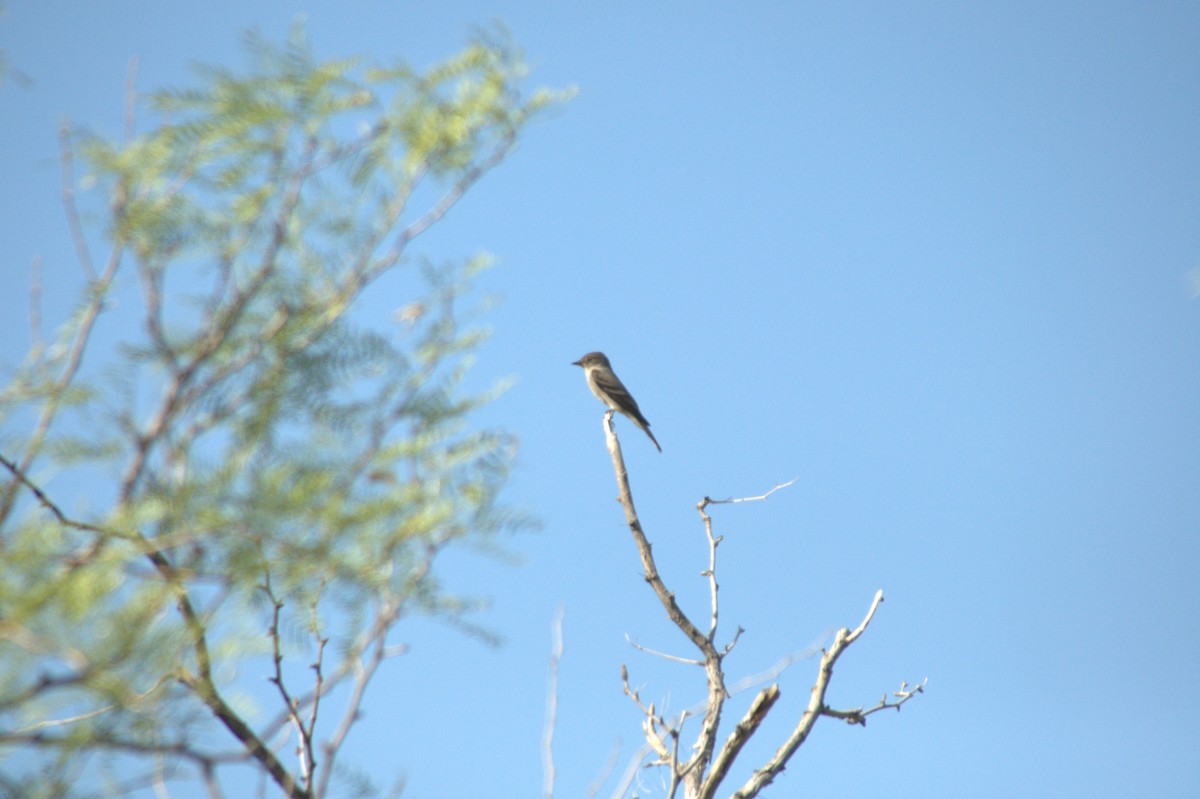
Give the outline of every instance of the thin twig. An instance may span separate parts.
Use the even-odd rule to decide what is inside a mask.
[[[634,641],[627,633],[624,637],[630,646],[638,650],[663,659],[688,665],[704,666],[704,661],[670,654],[649,648]]]
[[[917,694],[922,693],[927,682],[927,678],[919,684],[911,687],[906,682],[902,682],[900,688],[892,694],[896,700],[889,700],[888,694],[885,693],[877,704],[869,708],[859,708],[847,710],[839,710],[827,707],[822,708],[822,715],[842,719],[850,724],[865,726],[867,716],[886,709],[895,709],[899,711],[902,706]]]
[[[329,638],[317,635],[317,651],[315,659],[311,667],[314,673],[314,689],[312,693],[313,699],[311,703],[307,729],[308,733],[305,739],[308,759],[314,771],[317,765],[315,758],[313,744],[316,734],[316,728],[321,698],[323,694],[321,688],[324,679],[323,672],[324,655]]]
[[[653,703],[646,705],[642,703],[639,693],[630,686],[627,668],[622,664],[621,677],[624,692],[637,706],[643,713],[643,728],[648,744],[664,761],[668,756],[665,744],[657,730],[659,726],[669,731],[672,729],[667,723],[656,711]]]
[[[790,486],[797,482],[798,477],[783,483],[779,484],[760,496],[736,498],[729,498],[721,500],[715,500],[708,497],[705,497],[700,506],[711,504],[734,504],[753,501],[765,501],[770,495],[779,490]]]
[[[553,754],[553,738],[556,725],[557,704],[558,698],[557,685],[559,664],[563,653],[563,628],[564,608],[560,604],[552,621],[552,644],[547,681],[546,713],[543,730],[542,745],[542,759],[544,776],[543,787],[543,796],[547,799],[552,799],[554,793],[555,769]]]
[[[13,461],[0,454],[0,462],[13,476],[19,484],[23,485],[32,492],[42,506],[48,510],[60,524],[75,529],[107,535],[114,535],[114,532],[105,528],[85,522],[81,522],[68,517],[54,501],[50,499],[46,493],[26,475],[25,471]]]
[[[270,682],[275,685],[286,708],[297,736],[298,743],[296,749],[299,759],[301,782],[306,789],[311,788],[313,769],[312,749],[311,740],[312,730],[307,729],[299,714],[298,706],[290,695],[282,674],[283,655],[279,624],[284,602],[275,595],[271,585],[269,569],[264,575],[264,583],[260,588],[267,596],[272,605],[272,614],[268,634],[272,644],[272,657],[274,669]]]
[[[719,586],[716,575],[716,560],[717,548],[723,539],[721,536],[714,536],[711,517],[705,512],[705,507],[708,503],[707,497],[696,506],[701,517],[709,547],[709,567],[703,574],[708,577],[710,591],[711,613],[708,639],[714,642],[719,620]],[[732,648],[732,644],[724,648],[727,654]]]

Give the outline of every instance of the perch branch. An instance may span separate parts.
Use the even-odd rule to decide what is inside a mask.
[[[619,491],[619,499],[624,509],[628,525],[641,559],[645,578],[672,621],[691,641],[703,656],[709,697],[694,753],[685,768],[687,781],[686,791],[690,796],[695,793],[712,757],[726,693],[722,668],[723,654],[714,644],[679,607],[674,595],[664,584],[653,558],[651,546],[641,527],[629,485],[628,475],[612,422],[612,410],[602,416],[607,445],[611,455]],[[673,768],[673,779],[678,772]]]

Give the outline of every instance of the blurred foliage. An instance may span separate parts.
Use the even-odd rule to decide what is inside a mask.
[[[566,94],[543,90],[523,98],[524,65],[502,36],[485,36],[430,71],[318,60],[298,27],[281,47],[250,35],[247,71],[205,68],[197,87],[152,95],[155,128],[122,144],[80,134],[68,146],[84,155],[106,224],[107,253],[96,268],[82,251],[87,282],[75,311],[50,344],[37,343],[0,395],[0,452],[9,464],[0,496],[0,756],[35,747],[41,754],[22,777],[0,776],[0,791],[17,784],[49,786],[60,796],[84,768],[106,775],[101,793],[120,793],[139,757],[184,778],[214,769],[213,752],[239,748],[286,793],[317,796],[324,784],[288,761],[291,787],[224,717],[220,698],[247,657],[269,667],[272,650],[310,679],[297,693],[312,693],[312,658],[325,657],[320,691],[361,676],[361,664],[388,646],[388,630],[408,612],[457,614],[470,604],[441,590],[431,565],[445,544],[523,525],[523,516],[497,502],[515,450],[508,434],[471,427],[470,414],[494,395],[463,392],[464,373],[484,332],[459,326],[456,313],[486,257],[428,267],[392,332],[359,328],[348,313],[382,273],[410,264],[405,249],[512,148],[526,123]],[[99,320],[117,314],[137,333],[110,350],[94,334]],[[284,724],[244,717],[265,741]]]

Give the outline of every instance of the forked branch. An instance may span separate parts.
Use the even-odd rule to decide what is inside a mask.
[[[704,718],[689,759],[681,761],[679,753],[683,725],[693,710],[668,720],[652,703],[646,704],[630,685],[627,670],[622,666],[623,689],[642,712],[644,737],[657,758],[650,763],[668,767],[667,797],[674,797],[680,785],[689,799],[713,799],[732,766],[782,694],[775,683],[763,688],[718,750],[716,738],[725,700],[732,694],[726,689],[722,662],[742,633],[741,627],[729,644],[720,649],[715,642],[719,619],[719,588],[716,551],[723,538],[713,532],[712,518],[705,511],[709,505],[766,500],[772,493],[796,483],[796,479],[780,484],[760,496],[714,500],[707,496],[697,505],[709,545],[709,565],[701,574],[708,579],[711,603],[709,628],[705,633],[683,612],[657,570],[650,544],[640,524],[630,490],[628,475],[609,411],[604,418],[606,441],[614,466],[621,503],[643,567],[644,576],[673,623],[685,634],[702,656],[698,659],[666,655],[635,644],[638,649],[673,661],[704,666],[708,685],[708,700],[699,708]],[[828,648],[823,649],[816,681],[808,705],[791,733],[775,754],[732,795],[737,799],[755,797],[781,773],[822,715],[864,725],[866,717],[883,709],[898,709],[924,688],[925,682],[910,688],[907,683],[872,707],[838,710],[824,704],[834,666],[844,651],[866,631],[884,597],[879,589],[856,629],[839,628]]]
[[[608,448],[612,458],[619,490],[619,498],[641,559],[645,578],[674,624],[687,636],[702,656],[708,688],[708,698],[700,732],[697,739],[692,757],[684,764],[680,765],[671,758],[672,786],[676,786],[679,776],[684,776],[686,794],[692,797],[696,794],[713,755],[722,711],[727,695],[722,667],[724,652],[717,648],[711,635],[702,632],[678,605],[673,594],[665,585],[654,562],[651,546],[642,529],[635,508],[619,443],[612,425],[612,411],[604,414],[604,426]],[[715,635],[715,613],[713,631]]]

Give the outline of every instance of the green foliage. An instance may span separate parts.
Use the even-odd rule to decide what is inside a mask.
[[[361,329],[349,313],[378,277],[405,263],[405,249],[510,149],[535,113],[565,96],[543,91],[522,100],[523,65],[508,45],[484,39],[423,75],[401,66],[361,68],[358,60],[319,61],[297,28],[282,48],[250,36],[248,72],[209,68],[199,86],[153,96],[161,124],[123,145],[85,136],[81,146],[104,199],[111,254],[53,345],[35,348],[0,396],[0,446],[10,478],[0,491],[0,746],[34,746],[57,753],[41,779],[63,779],[98,751],[133,760],[165,758],[178,768],[212,766],[212,740],[242,746],[284,794],[318,796],[326,783],[253,742],[279,730],[260,719],[243,719],[221,698],[237,663],[275,651],[280,662],[325,663],[302,695],[358,679],[399,618],[414,611],[456,614],[471,603],[442,593],[430,567],[443,546],[519,524],[521,517],[497,503],[514,451],[507,434],[471,429],[470,414],[492,396],[463,393],[464,370],[483,332],[459,327],[456,313],[484,259],[425,268],[425,291],[412,298],[396,330]],[[140,336],[94,354],[97,321],[109,313],[136,313]],[[132,271],[137,292],[112,303],[122,274]],[[55,493],[83,483],[96,489],[66,504]],[[83,352],[108,363],[83,370]]]

